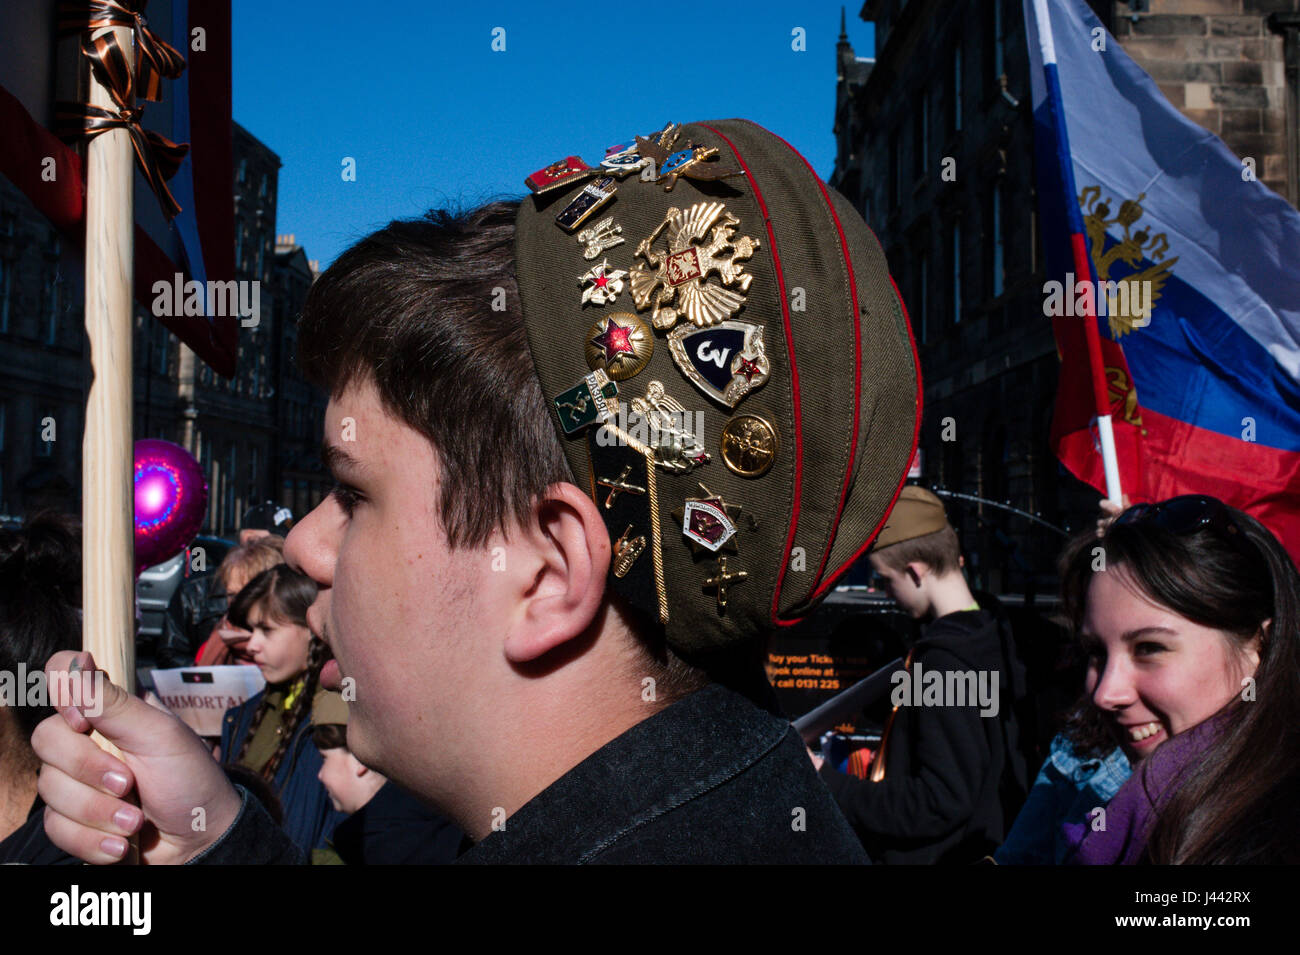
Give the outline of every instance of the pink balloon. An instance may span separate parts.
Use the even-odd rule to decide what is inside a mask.
[[[165,561],[182,551],[201,529],[208,498],[208,488],[203,471],[193,456],[181,446],[162,440],[150,439],[136,442],[134,446],[134,545],[137,575],[145,568]]]

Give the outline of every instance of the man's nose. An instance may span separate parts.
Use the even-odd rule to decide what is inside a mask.
[[[294,569],[309,576],[320,586],[331,586],[334,562],[337,551],[337,539],[342,529],[342,512],[332,495],[325,498],[305,517],[294,525],[285,541],[284,554],[287,563]]]

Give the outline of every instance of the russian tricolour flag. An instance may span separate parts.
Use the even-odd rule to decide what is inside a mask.
[[[1123,491],[1134,501],[1154,501],[1185,493],[1209,493],[1258,517],[1300,561],[1300,212],[1255,179],[1256,159],[1235,156],[1216,136],[1179,114],[1080,0],[1024,0],[1031,64],[1039,202],[1048,278],[1059,284],[1045,290],[1062,364],[1052,438],[1057,455],[1073,474],[1099,488],[1104,487],[1101,458],[1095,447],[1098,404],[1110,406]],[[1090,369],[1085,321],[1079,313],[1094,314],[1100,341],[1100,375]]]

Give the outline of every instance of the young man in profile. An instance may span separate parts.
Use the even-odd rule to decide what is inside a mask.
[[[896,704],[865,779],[843,774],[814,756],[814,764],[874,859],[889,863],[973,863],[999,846],[1027,792],[1027,770],[1020,749],[1016,706],[1026,693],[1025,669],[1016,656],[1009,622],[993,597],[977,603],[963,575],[958,540],[938,496],[921,487],[905,486],[868,558],[888,593],[911,618],[926,622],[905,661],[905,676],[896,673],[892,697]]]
[[[475,843],[460,862],[867,862],[788,723],[764,711],[763,636],[811,611],[882,526],[914,450],[920,411],[915,349],[879,245],[850,205],[825,187],[790,145],[750,122],[732,120],[673,127],[610,149],[599,166],[569,156],[528,176],[531,197],[389,226],[350,249],[315,283],[304,309],[299,333],[303,369],[329,391],[323,451],[339,487],[291,532],[285,556],[320,585],[308,620],[335,652],[322,677],[350,699],[348,744],[358,758],[452,818]],[[91,862],[113,862],[146,819],[160,838],[145,840],[147,862],[264,862],[292,857],[258,806],[202,759],[169,717],[120,695],[93,725],[124,752],[125,764],[94,748],[77,713],[44,723],[38,742],[51,839]],[[191,831],[193,807],[206,807],[208,833]],[[117,798],[135,788],[139,809]]]

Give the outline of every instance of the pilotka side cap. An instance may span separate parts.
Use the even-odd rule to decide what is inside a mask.
[[[879,243],[847,200],[820,180],[805,159],[784,140],[750,121],[732,119],[673,125],[593,152],[590,142],[530,175],[517,220],[517,279],[533,361],[570,466],[605,518],[614,552],[608,585],[663,629],[669,646],[688,656],[732,647],[796,622],[814,608],[878,534],[902,485],[917,444],[921,410],[920,370],[908,320]]]

